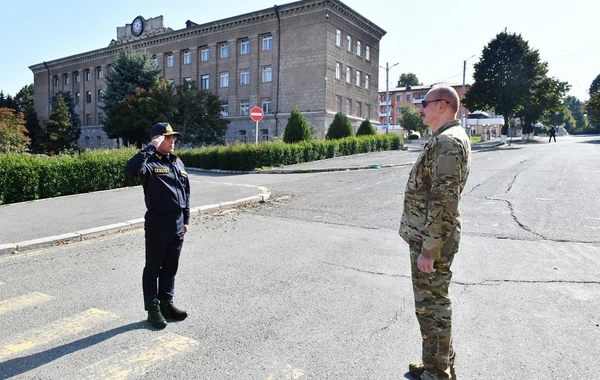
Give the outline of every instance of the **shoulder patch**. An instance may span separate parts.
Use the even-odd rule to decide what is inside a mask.
[[[455,156],[438,156],[437,163],[436,167],[438,174],[450,174],[458,172],[457,157]]]

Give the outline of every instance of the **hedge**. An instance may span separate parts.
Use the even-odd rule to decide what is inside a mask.
[[[128,160],[138,152],[136,148],[119,148],[121,149],[87,151],[77,154],[52,156],[25,154],[0,154],[0,204],[5,204],[66,195],[83,193],[139,185],[139,179],[126,173],[124,168]],[[352,137],[336,140],[322,140],[292,144],[281,142],[267,142],[259,145],[243,144],[182,150],[175,152],[184,162],[187,167],[236,171],[250,171],[264,168],[281,166],[367,152],[401,149],[403,142],[401,137],[395,134]]]

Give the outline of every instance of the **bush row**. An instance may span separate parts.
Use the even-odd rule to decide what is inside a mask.
[[[290,144],[278,142],[263,143],[259,145],[243,144],[195,149],[176,152],[186,166],[207,169],[233,170],[240,171],[249,171],[262,168],[282,166],[336,157],[370,152],[401,149],[403,144],[402,138],[394,133],[387,135],[377,135],[352,137],[336,140],[320,140]]]
[[[0,154],[0,204],[5,204],[51,197],[111,189],[139,184],[139,179],[125,173],[124,168],[126,162],[137,151],[134,149],[118,149],[107,151],[88,151],[80,154],[51,156],[24,154]]]
[[[59,196],[91,192],[138,185],[139,179],[126,173],[124,169],[127,161],[138,152],[136,148],[122,148],[120,149],[87,151],[79,154],[51,156],[24,154],[0,154],[0,204],[5,204]],[[187,167],[241,171],[248,171],[266,167],[273,167],[361,153],[388,150],[399,150],[402,146],[402,139],[397,135],[377,135],[373,136],[350,137],[338,140],[323,140],[293,144],[288,144],[281,142],[265,143],[258,145],[240,144],[176,151]]]

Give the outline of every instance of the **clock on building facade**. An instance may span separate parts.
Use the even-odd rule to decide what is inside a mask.
[[[142,17],[138,15],[133,21],[131,25],[131,33],[136,37],[142,34],[144,25],[144,21]]]

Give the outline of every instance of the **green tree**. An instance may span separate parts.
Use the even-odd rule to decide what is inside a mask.
[[[61,152],[72,148],[72,139],[70,133],[71,127],[71,115],[67,105],[62,94],[58,94],[55,98],[50,117],[44,122],[45,126],[43,143],[45,152],[49,154],[57,154]]]
[[[20,153],[25,151],[30,141],[29,137],[27,137],[27,131],[25,127],[25,120],[23,114],[11,108],[6,108],[2,107],[0,110],[0,153]]]
[[[417,131],[424,135],[428,128],[427,126],[423,124],[423,120],[417,109],[410,105],[406,105],[400,107],[401,113],[400,124],[403,129],[409,131]]]
[[[590,125],[586,132],[591,133],[600,133],[600,92],[595,92],[590,94],[590,98],[586,105],[586,109],[588,118]]]
[[[583,133],[588,127],[587,118],[585,114],[585,105],[577,98],[573,96],[567,96],[565,99],[565,103],[572,115],[575,121],[575,125],[573,127],[566,123],[565,127],[570,134]]]
[[[69,120],[70,124],[70,128],[68,130],[68,134],[71,139],[71,143],[76,143],[80,136],[81,132],[81,123],[79,115],[75,111],[75,105],[73,97],[69,91],[58,91],[50,100],[51,107],[54,107],[56,100],[58,96],[62,96],[63,99],[67,106],[70,116]]]
[[[34,85],[30,84],[21,88],[21,89],[15,96],[15,100],[17,104],[19,111],[22,112],[25,118],[25,128],[27,129],[30,140],[29,148],[32,153],[41,153],[43,150],[42,146],[43,130],[40,124],[39,119],[34,107]]]
[[[464,99],[464,104],[469,110],[486,109],[492,110],[497,114],[503,115],[504,121],[501,134],[506,136],[508,132],[509,120],[521,111],[532,94],[532,87],[546,75],[547,69],[547,64],[541,62],[538,51],[530,48],[528,43],[519,34],[509,33],[505,30],[497,35],[483,50],[481,58],[474,66],[474,82]]]
[[[134,95],[147,94],[151,87],[155,86],[160,71],[149,53],[135,51],[128,49],[123,49],[113,63],[110,71],[105,79],[106,88],[102,100],[104,104],[101,108],[105,114],[103,122],[103,128],[109,138],[123,138],[130,142],[135,142],[141,145],[141,135],[140,130],[133,134],[129,125],[123,124],[123,120],[132,118],[125,115],[126,110],[121,103],[130,95]],[[139,114],[137,110],[131,110],[132,113]],[[166,110],[162,110],[161,113],[166,113]],[[127,101],[131,104],[131,98]]]
[[[224,144],[227,127],[230,121],[223,118],[222,113],[222,103],[218,96],[206,90],[200,89],[196,82],[190,82],[175,87],[174,104],[174,111],[171,120],[172,123],[182,135],[181,137],[182,143],[190,143],[194,145],[205,145]]]
[[[524,100],[522,109],[516,115],[521,119],[523,127],[523,134],[529,134],[533,133],[533,128],[535,123],[545,118],[547,121],[550,116],[554,118],[563,111],[563,100],[570,87],[566,82],[561,82],[554,78],[542,77],[533,80],[530,96]]]
[[[416,75],[412,73],[404,73],[400,75],[398,82],[397,87],[416,86],[423,85],[419,81]]]
[[[377,132],[370,122],[369,119],[365,119],[360,125],[358,129],[357,128],[356,136],[367,135],[376,135]]]
[[[14,98],[9,95],[4,95],[3,91],[0,91],[0,108],[9,108],[14,110],[18,110],[18,106]]]
[[[287,143],[295,143],[305,141],[310,141],[312,138],[310,127],[303,114],[298,109],[294,109],[291,113],[285,128],[283,136],[283,141]]]
[[[172,88],[169,82],[163,78],[156,77],[154,84],[150,89],[137,88],[133,94],[129,94],[122,100],[112,107],[112,114],[111,118],[113,123],[120,126],[119,135],[126,141],[135,145],[136,147],[141,148],[144,142],[150,141],[150,130],[151,126],[159,122],[169,121],[172,115],[173,105]]]
[[[590,125],[587,132],[596,133],[600,133],[600,74],[594,80],[590,86],[589,92],[590,98],[587,103],[585,107]]]
[[[330,125],[326,134],[326,139],[339,139],[351,136],[353,136],[353,129],[351,124],[346,114],[342,112],[338,112],[334,117],[334,119]]]
[[[567,131],[571,129],[572,130],[576,123],[574,117],[564,102],[563,104],[552,112],[546,113],[540,120],[544,125],[557,127],[564,126]]]

